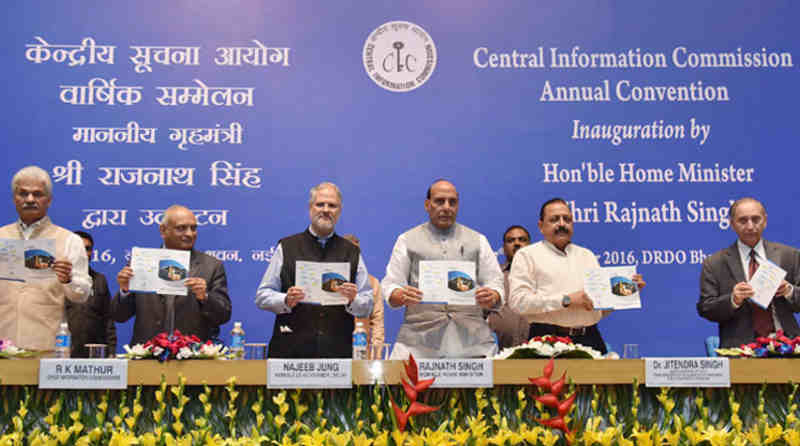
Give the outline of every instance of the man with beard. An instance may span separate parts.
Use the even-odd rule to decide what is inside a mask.
[[[373,305],[372,290],[368,280],[369,276],[358,247],[334,232],[342,207],[342,194],[334,183],[324,182],[310,189],[309,212],[310,226],[303,232],[281,239],[256,293],[255,302],[258,307],[276,314],[273,332],[269,347],[269,358],[352,358],[352,333],[354,329],[354,317],[367,318],[371,313]],[[336,291],[347,299],[347,304],[324,306],[305,303],[306,291],[296,285],[296,261],[327,262],[344,262],[349,264],[349,281],[339,285]]]
[[[529,327],[527,320],[509,307],[507,299],[499,310],[487,310],[488,314],[487,321],[497,337],[498,345],[501,349],[515,346],[528,341]],[[519,249],[530,244],[530,236],[528,230],[519,225],[513,225],[506,230],[503,237],[503,248],[506,261],[501,267],[504,275],[504,289],[507,297],[509,294],[509,282],[508,277],[514,255]]]
[[[130,291],[129,285],[134,273],[130,266],[126,266],[116,275],[120,290],[112,299],[110,312],[115,321],[122,323],[136,316],[131,344],[144,343],[159,333],[177,329],[184,335],[195,335],[203,341],[209,340],[218,326],[227,322],[231,314],[231,303],[228,294],[227,279],[223,263],[217,259],[194,249],[198,227],[196,217],[190,209],[180,205],[172,205],[164,213],[163,220],[159,228],[164,248],[169,249],[190,251],[190,262],[188,274],[184,282],[188,292],[185,296]]]
[[[19,347],[32,350],[53,350],[55,335],[64,316],[65,301],[85,302],[92,284],[88,271],[88,261],[82,241],[76,234],[52,223],[46,213],[52,200],[52,180],[47,172],[36,166],[28,166],[18,171],[12,178],[12,194],[19,220],[0,228],[0,238],[19,240],[50,239],[55,241],[55,252],[51,253],[54,259],[51,267],[54,273],[53,278],[41,279],[31,279],[24,282],[5,280],[0,281],[0,339],[9,339]]]
[[[482,309],[498,309],[502,304],[502,276],[497,259],[485,236],[456,222],[459,205],[459,195],[454,185],[447,180],[438,180],[429,187],[425,207],[430,220],[399,235],[395,245],[381,286],[391,308],[405,307],[404,321],[399,331],[391,359],[404,359],[410,353],[419,358],[466,357],[484,357],[495,353],[496,347],[491,331],[483,316]],[[435,260],[467,261],[474,262],[477,286],[474,305],[420,304],[424,294],[419,288],[419,262]]]
[[[800,311],[800,250],[778,243],[764,240],[761,236],[767,224],[767,215],[763,204],[752,198],[742,198],[732,204],[729,213],[730,226],[737,233],[738,239],[733,245],[704,259],[700,282],[700,298],[696,308],[702,317],[719,324],[720,347],[725,348],[737,347],[754,341],[757,336],[765,336],[781,328],[790,339],[800,334],[800,328],[793,314]],[[788,271],[766,310],[750,300],[755,294],[754,289],[748,282],[761,263],[769,261]]]
[[[597,326],[598,321],[611,312],[594,310],[592,302],[584,290],[583,282],[586,269],[600,267],[596,257],[592,252],[571,242],[573,231],[573,216],[565,200],[557,197],[545,202],[541,208],[538,226],[545,239],[532,245],[522,248],[515,254],[510,274],[510,307],[525,317],[531,323],[529,337],[548,335],[569,336],[574,342],[591,347],[605,354],[607,350]],[[639,273],[631,277],[641,290],[646,285]]]

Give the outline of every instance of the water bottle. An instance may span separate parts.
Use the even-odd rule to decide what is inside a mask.
[[[236,321],[233,328],[231,332],[231,337],[232,339],[230,348],[230,352],[235,360],[239,360],[244,358],[245,332],[242,327],[242,323],[240,321]]]
[[[59,329],[56,334],[55,345],[55,358],[69,358],[71,349],[71,334],[69,330],[67,322],[61,322]]]
[[[363,321],[357,321],[354,329],[352,341],[352,359],[357,360],[364,360],[368,359],[367,354],[367,334]]]

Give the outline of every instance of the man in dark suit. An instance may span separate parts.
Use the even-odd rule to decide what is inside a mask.
[[[698,313],[703,317],[719,324],[720,347],[729,348],[752,342],[759,336],[764,336],[781,328],[790,337],[800,336],[800,328],[793,314],[800,311],[800,291],[797,287],[800,282],[800,251],[791,247],[762,239],[762,233],[767,223],[767,214],[762,204],[753,198],[742,198],[732,204],[729,213],[730,224],[739,237],[733,245],[714,254],[704,260],[700,281],[700,299],[697,305]],[[756,294],[748,282],[760,264],[768,259],[788,272],[766,310],[748,300]]]
[[[72,345],[71,358],[87,358],[89,354],[86,344],[106,344],[106,355],[110,357],[115,356],[117,339],[115,324],[109,313],[111,297],[105,276],[89,267],[89,274],[93,283],[87,302],[83,303],[77,303],[67,300],[65,304],[66,315],[72,338]],[[84,243],[87,256],[91,262],[94,244],[92,236],[84,231],[74,231]]]
[[[216,327],[227,322],[231,314],[231,302],[228,295],[227,282],[224,266],[218,259],[193,249],[197,236],[197,221],[192,211],[183,206],[173,205],[166,210],[160,228],[164,249],[191,250],[189,271],[184,283],[189,293],[185,296],[162,295],[153,293],[130,292],[129,285],[134,273],[130,266],[124,267],[117,275],[120,290],[111,301],[111,315],[118,322],[124,322],[136,315],[132,344],[143,343],[160,333],[168,331],[173,320],[175,329],[186,335],[195,335],[204,341],[210,338]]]

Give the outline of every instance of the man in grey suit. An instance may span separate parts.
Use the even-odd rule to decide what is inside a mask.
[[[800,291],[797,287],[800,282],[800,251],[785,245],[764,240],[761,235],[767,224],[767,214],[763,205],[753,198],[741,198],[731,205],[729,219],[731,226],[738,235],[738,239],[733,245],[710,256],[704,260],[700,281],[700,299],[697,305],[698,313],[703,317],[719,324],[720,347],[729,348],[752,342],[759,336],[764,336],[779,329],[783,330],[787,336],[794,337],[800,335],[800,328],[793,314],[800,311]],[[766,310],[749,300],[756,294],[748,282],[760,263],[770,260],[788,272]]]
[[[171,296],[149,293],[130,292],[129,284],[134,274],[131,266],[126,266],[118,273],[117,278],[120,290],[111,301],[111,315],[118,322],[124,322],[136,315],[132,344],[143,343],[160,333],[168,331],[173,320],[174,328],[186,335],[195,335],[204,341],[209,339],[216,327],[227,322],[231,315],[231,302],[228,295],[227,282],[224,266],[218,259],[193,249],[197,238],[197,221],[190,209],[180,205],[173,205],[166,210],[160,228],[164,249],[191,250],[188,277],[183,281],[189,292],[186,296]]]

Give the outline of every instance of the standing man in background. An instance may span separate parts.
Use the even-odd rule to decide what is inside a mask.
[[[385,359],[382,357],[376,357],[383,352],[383,345],[385,340],[384,317],[384,304],[378,279],[369,274],[369,281],[373,291],[373,307],[372,314],[367,318],[360,318],[364,323],[365,327],[368,327],[368,347],[369,359]],[[346,234],[342,237],[360,248],[360,241],[354,234]]]
[[[114,357],[116,350],[117,339],[115,323],[110,316],[110,294],[105,276],[89,267],[89,274],[93,283],[88,299],[85,303],[76,303],[68,300],[65,307],[67,320],[72,337],[72,343],[71,358],[88,358],[89,354],[86,344],[106,344],[106,352],[108,357]],[[85,247],[87,258],[91,259],[94,247],[93,237],[89,233],[82,231],[74,231],[82,240]]]
[[[510,308],[507,299],[499,310],[488,310],[488,316],[487,321],[497,337],[498,347],[502,349],[522,344],[529,340],[529,324],[526,319]],[[530,236],[528,230],[519,225],[513,225],[506,230],[503,236],[503,249],[506,261],[501,267],[504,277],[504,287],[505,295],[509,296],[509,281],[508,277],[514,255],[519,249],[530,244]]]

